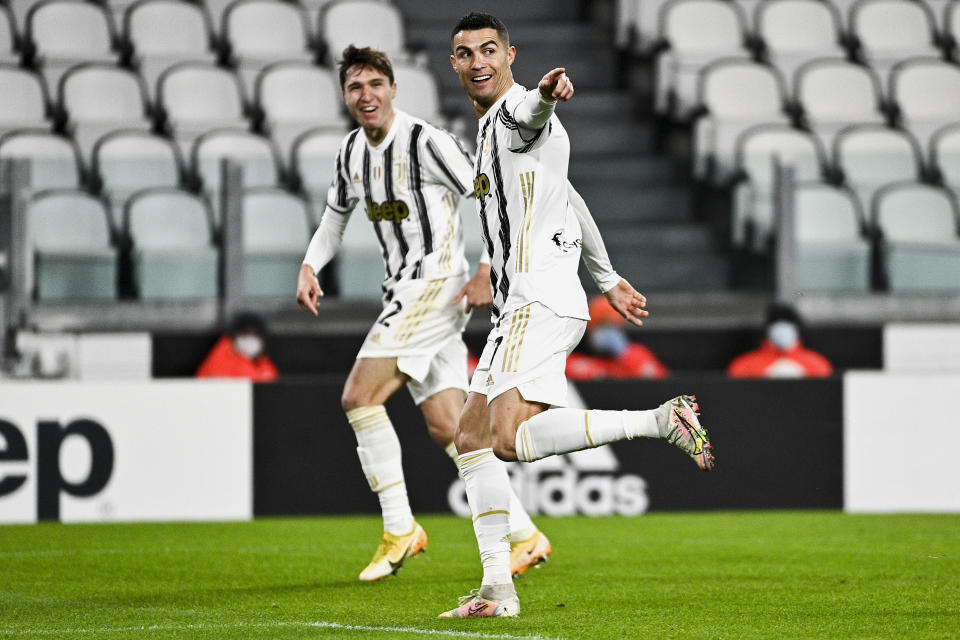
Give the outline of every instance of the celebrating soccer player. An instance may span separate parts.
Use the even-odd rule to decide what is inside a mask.
[[[405,384],[422,411],[431,437],[455,460],[453,439],[467,390],[467,350],[461,335],[472,307],[490,307],[489,265],[482,261],[474,278],[469,278],[457,202],[472,191],[470,159],[451,135],[392,106],[397,89],[389,57],[376,49],[348,46],[338,66],[345,104],[359,126],[343,139],[336,161],[336,173],[321,222],[309,245],[298,279],[297,301],[316,316],[322,291],[315,276],[337,253],[349,216],[361,198],[384,260],[383,310],[363,343],[343,389],[342,404],[357,439],[360,463],[371,489],[378,494],[385,530],[372,560],[359,576],[361,581],[377,581],[395,572],[407,558],[425,549],[428,536],[413,517],[404,480],[400,443],[383,404]],[[515,575],[548,558],[551,551],[549,540],[534,525],[512,490],[510,528],[513,552],[512,571]]]
[[[636,437],[664,438],[690,455],[701,469],[708,471],[715,465],[709,440],[697,417],[697,406],[691,396],[680,396],[648,411],[611,411],[547,408],[566,405],[565,360],[583,335],[588,315],[586,299],[577,274],[582,245],[590,238],[594,244],[602,244],[581,201],[567,187],[569,139],[554,111],[557,102],[571,99],[574,86],[562,67],[549,71],[533,91],[514,83],[511,66],[517,53],[501,20],[487,14],[473,13],[461,19],[451,34],[451,63],[480,119],[474,165],[474,190],[490,266],[493,326],[475,372],[456,436],[459,471],[465,483],[483,568],[482,587],[440,617],[519,616],[519,600],[510,576],[510,482],[501,460],[529,461]],[[601,277],[592,272],[612,306],[628,320],[641,326],[647,300],[610,269]],[[599,267],[604,261],[596,245],[587,266]]]

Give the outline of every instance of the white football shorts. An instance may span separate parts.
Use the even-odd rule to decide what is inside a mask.
[[[566,358],[583,337],[587,321],[577,318],[557,316],[550,308],[535,302],[505,314],[490,333],[470,385],[470,391],[486,395],[488,403],[506,391],[516,387],[524,399],[531,402],[540,402],[556,406],[567,406],[567,382],[565,376]]]
[[[432,280],[407,280],[396,284],[393,295],[368,333],[356,358],[397,358],[398,369],[410,377],[407,386],[416,404],[447,388],[467,389],[467,349],[462,339],[462,333],[469,317],[464,299],[454,306],[453,300],[469,279],[465,274],[448,278]]]

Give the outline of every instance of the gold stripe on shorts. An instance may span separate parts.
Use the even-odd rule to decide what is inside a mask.
[[[432,304],[442,291],[446,279],[438,279],[430,282],[423,293],[418,297],[411,310],[410,314],[406,317],[395,335],[395,341],[402,343],[407,342],[412,338],[413,334],[420,325],[424,317],[431,308]]]
[[[508,339],[508,345],[505,351],[502,366],[502,371],[507,372],[514,372],[518,371],[520,351],[525,336],[525,332],[528,325],[531,313],[531,305],[528,305],[515,311],[512,318],[511,329]]]

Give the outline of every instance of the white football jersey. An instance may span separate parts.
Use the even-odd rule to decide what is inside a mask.
[[[534,133],[518,127],[513,114],[528,91],[517,83],[480,118],[477,140],[477,153],[474,164],[474,190],[486,249],[491,258],[491,282],[493,289],[493,319],[532,302],[540,302],[559,316],[589,319],[586,297],[578,276],[582,239],[580,225],[568,202],[567,179],[570,145],[566,132],[555,113],[540,131]]]
[[[378,146],[372,146],[359,127],[344,138],[336,160],[336,174],[327,195],[327,206],[348,216],[362,197],[364,205],[358,210],[365,211],[379,242],[385,269],[384,291],[390,291],[393,282],[409,279],[436,279],[462,274],[469,270],[458,211],[459,199],[470,191],[471,159],[452,135],[418,118],[397,110],[390,132]]]

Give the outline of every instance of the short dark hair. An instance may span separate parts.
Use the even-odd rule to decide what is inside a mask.
[[[341,58],[338,62],[339,68],[339,78],[342,90],[345,84],[347,71],[354,66],[369,67],[386,75],[392,85],[395,81],[392,64],[388,55],[381,51],[368,47],[359,48],[351,44],[344,49]]]
[[[783,302],[773,302],[767,307],[766,316],[766,326],[778,321],[786,321],[795,325],[800,329],[803,323],[799,314],[793,306]]]
[[[261,336],[265,336],[266,332],[266,324],[263,318],[259,314],[249,311],[239,311],[232,318],[229,331],[232,336],[245,333],[255,333]]]
[[[494,16],[486,13],[473,12],[462,17],[453,29],[450,37],[452,42],[453,38],[458,32],[466,30],[473,31],[488,28],[494,29],[505,46],[510,47],[509,33],[505,25],[501,20]]]

